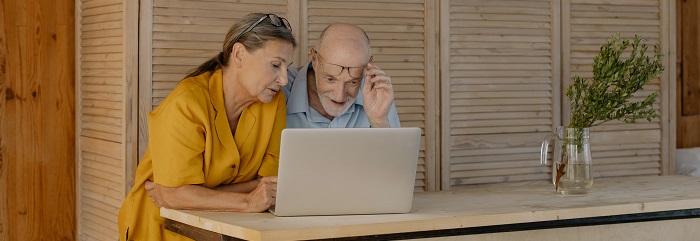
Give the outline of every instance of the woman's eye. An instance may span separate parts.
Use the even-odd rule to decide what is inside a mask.
[[[271,64],[273,68],[277,69],[280,68],[280,65],[276,64]]]

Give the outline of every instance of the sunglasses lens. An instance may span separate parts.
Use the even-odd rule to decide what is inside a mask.
[[[273,25],[278,27],[281,26],[281,22],[279,17],[275,15],[269,15],[271,22]]]
[[[291,26],[287,20],[288,19],[283,18],[273,14],[269,14],[268,17],[269,17],[272,24],[277,27],[284,27],[291,31],[292,30]]]
[[[287,20],[286,18],[282,18],[283,22],[284,23],[286,28],[287,28],[291,31],[292,29],[290,24]]]

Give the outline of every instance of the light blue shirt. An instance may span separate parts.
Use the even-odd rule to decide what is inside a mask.
[[[309,104],[307,85],[307,74],[311,66],[311,62],[304,67],[288,69],[288,84],[281,87],[287,100],[287,114],[286,118],[287,128],[367,128],[371,127],[363,106],[362,93],[361,89],[364,84],[364,79],[357,97],[353,105],[342,115],[331,120],[326,118],[313,108]],[[400,123],[394,103],[392,103],[388,116],[390,127],[400,127]]]

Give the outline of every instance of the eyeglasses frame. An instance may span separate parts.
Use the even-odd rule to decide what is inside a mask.
[[[323,73],[324,73],[331,76],[339,76],[342,74],[343,70],[347,69],[348,75],[353,78],[362,78],[364,74],[364,70],[363,70],[363,74],[360,76],[354,76],[350,75],[350,68],[360,68],[364,69],[367,66],[355,67],[348,67],[336,64],[330,63],[324,63],[320,60],[323,58],[318,51],[317,51],[313,48],[311,48],[311,51],[317,56],[319,63],[321,66]],[[325,64],[328,64],[337,66],[342,68],[340,72],[338,74],[334,75],[327,72],[324,67]],[[367,63],[371,63],[373,59],[373,56],[371,55]]]

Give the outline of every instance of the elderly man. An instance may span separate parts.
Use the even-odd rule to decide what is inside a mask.
[[[322,31],[317,48],[310,48],[311,60],[309,64],[298,69],[288,69],[288,84],[282,88],[287,98],[287,128],[317,128],[400,127],[397,111],[393,103],[393,89],[390,78],[378,67],[371,63],[372,58],[370,48],[369,38],[361,28],[348,24],[332,24]]]

